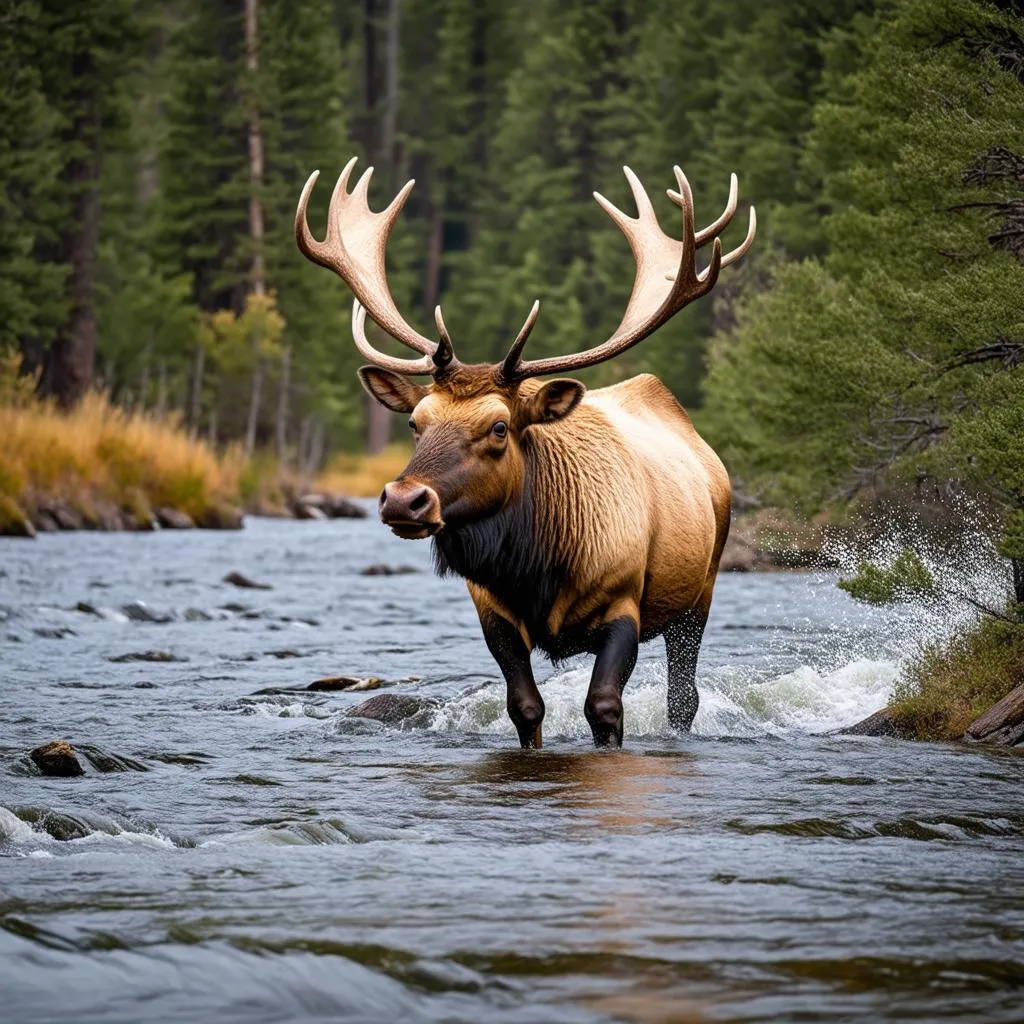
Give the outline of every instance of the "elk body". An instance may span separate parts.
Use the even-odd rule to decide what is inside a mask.
[[[639,643],[663,635],[668,657],[668,720],[677,729],[689,729],[697,710],[696,665],[722,550],[729,530],[731,491],[727,472],[668,389],[655,377],[644,374],[608,388],[588,391],[576,379],[536,379],[604,362],[650,335],[686,304],[712,290],[721,268],[739,259],[754,241],[754,209],[743,245],[723,256],[719,236],[738,208],[735,174],[725,212],[709,227],[695,232],[691,191],[684,174],[675,167],[678,190],[667,193],[682,211],[681,241],[663,234],[640,180],[625,168],[639,214],[631,218],[594,193],[632,247],[637,267],[633,290],[620,325],[608,340],[583,353],[528,361],[521,356],[540,309],[536,304],[503,362],[468,366],[457,359],[439,308],[435,311],[438,342],[417,333],[399,314],[387,286],[384,263],[387,238],[413,183],[409,182],[385,211],[374,214],[366,202],[371,169],[348,191],[353,159],[340,177],[331,200],[326,240],[320,243],[310,234],[305,212],[317,173],[305,185],[296,216],[296,242],[307,257],[336,271],[355,292],[352,323],[355,345],[370,364],[358,372],[366,390],[389,409],[406,414],[417,444],[411,462],[380,496],[380,517],[399,537],[432,539],[437,570],[465,577],[488,646],[507,682],[507,708],[523,746],[540,746],[545,704],[534,680],[529,654],[536,647],[555,660],[585,652],[597,655],[584,708],[596,745],[621,745],[623,729],[622,693],[636,662]],[[414,359],[392,357],[374,349],[364,333],[367,312],[384,331],[421,354]],[[708,268],[696,271],[696,249],[712,242]],[[433,378],[428,386],[409,379],[418,374]]]

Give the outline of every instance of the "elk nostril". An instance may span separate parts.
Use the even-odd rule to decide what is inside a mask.
[[[387,499],[387,488],[385,487],[382,491],[379,497],[379,505],[382,506],[384,505]]]
[[[428,491],[424,488],[415,495],[410,502],[408,507],[410,512],[418,512],[424,509],[428,503]]]

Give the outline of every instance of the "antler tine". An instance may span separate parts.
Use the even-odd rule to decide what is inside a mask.
[[[535,300],[527,317],[508,353],[502,363],[499,371],[499,375],[503,381],[511,382],[516,379],[516,373],[521,361],[521,355],[539,314],[540,300]]]
[[[726,206],[722,214],[711,224],[695,233],[695,242],[698,247],[704,244],[710,239],[718,235],[731,221],[736,211],[738,203],[738,178],[734,172],[730,176],[730,190]],[[682,198],[680,193],[669,189],[665,192],[676,205],[682,206]],[[676,166],[673,169],[678,181],[681,177],[686,179],[680,167]]]
[[[397,372],[422,373],[423,360],[401,360],[378,353],[366,341],[363,327],[366,313],[389,335],[426,357],[435,370],[456,360],[447,331],[439,342],[434,342],[411,327],[399,312],[388,287],[385,264],[386,245],[392,229],[414,185],[410,180],[398,193],[384,211],[375,214],[369,207],[368,194],[373,168],[367,168],[349,193],[348,186],[356,161],[354,157],[345,166],[334,187],[329,205],[327,233],[323,242],[313,237],[307,221],[308,203],[320,172],[313,172],[302,191],[295,216],[295,236],[299,250],[314,262],[333,270],[349,285],[364,313],[358,324],[363,333],[355,341],[362,353],[383,367],[382,358]],[[353,328],[357,326],[357,317],[354,313]]]
[[[394,357],[381,352],[372,346],[366,336],[365,329],[367,311],[356,298],[352,308],[352,330],[354,342],[359,353],[373,365],[386,370],[405,375],[434,374],[438,368],[430,354],[417,359],[410,359]]]
[[[501,370],[502,375],[517,380],[591,366],[609,359],[646,338],[685,306],[709,292],[717,282],[721,269],[740,259],[750,249],[756,230],[756,216],[752,207],[747,237],[740,246],[723,256],[720,234],[734,216],[738,202],[738,182],[735,175],[731,175],[729,196],[724,212],[708,227],[695,232],[692,190],[682,171],[677,165],[674,169],[678,191],[668,190],[669,198],[682,209],[682,238],[674,240],[662,231],[647,193],[634,173],[627,166],[624,171],[637,207],[637,217],[628,216],[595,191],[595,199],[624,234],[636,259],[636,272],[632,292],[620,324],[607,340],[585,352],[530,361],[506,358]],[[698,272],[695,263],[696,249],[713,239],[711,259],[704,271]]]
[[[437,305],[434,312],[436,328],[439,336],[439,342],[431,359],[437,368],[445,367],[455,359],[452,343],[443,319],[441,306]]]

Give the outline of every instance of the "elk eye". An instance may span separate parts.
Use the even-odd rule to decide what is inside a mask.
[[[502,421],[498,421],[492,428],[492,432],[497,438],[502,439],[506,437],[508,431],[508,427],[506,423]]]
[[[409,417],[408,424],[410,428],[414,431],[416,430],[416,423],[413,417]]]

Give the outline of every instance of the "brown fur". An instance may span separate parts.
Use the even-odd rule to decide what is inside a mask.
[[[435,540],[440,569],[464,575],[481,619],[497,615],[513,624],[530,650],[537,645],[556,657],[592,649],[592,639],[601,625],[622,618],[633,619],[643,640],[658,635],[690,609],[708,606],[729,523],[731,492],[726,470],[668,389],[649,374],[587,393],[569,414],[545,423],[544,405],[559,388],[530,379],[515,388],[500,387],[489,367],[463,367],[427,389],[412,384],[418,449],[402,477],[424,483],[439,493],[447,525]],[[503,533],[526,533],[535,550],[521,551]],[[505,442],[495,439],[490,428],[500,418],[510,425]]]

